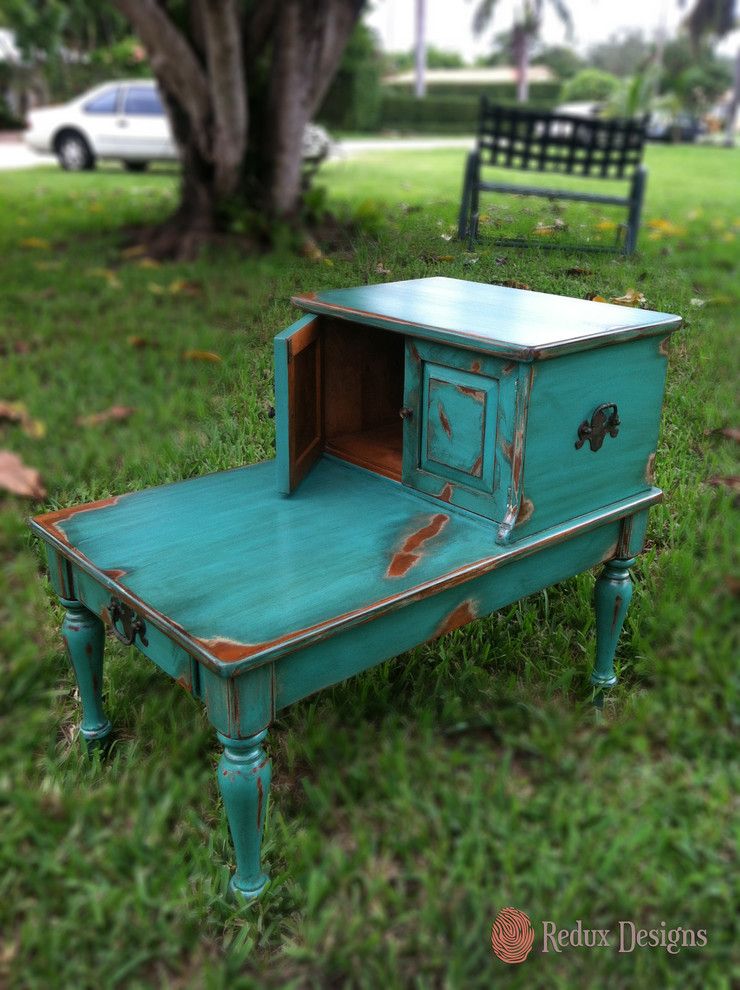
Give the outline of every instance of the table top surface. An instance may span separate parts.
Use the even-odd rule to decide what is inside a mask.
[[[236,672],[282,655],[494,569],[577,531],[625,515],[625,505],[618,504],[511,547],[495,545],[495,524],[408,489],[397,482],[324,455],[290,497],[277,492],[274,460],[44,514],[30,521],[36,533],[212,669]],[[661,492],[652,488],[632,499],[631,512],[657,501]]]
[[[493,525],[417,495],[391,480],[326,457],[321,459],[297,491],[288,497],[277,492],[274,461],[218,473],[36,517],[33,524],[37,532],[90,571],[130,593],[128,597],[169,621],[191,642],[217,662],[228,663],[287,652],[292,646],[354,620],[359,621],[402,598],[496,552]]]
[[[294,297],[293,302],[305,310],[415,335],[525,361],[541,359],[659,333],[669,333],[679,328],[682,318],[670,314],[458,279],[435,277],[332,290]]]

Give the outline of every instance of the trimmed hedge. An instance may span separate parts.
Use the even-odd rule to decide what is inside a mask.
[[[468,134],[476,132],[479,112],[481,89],[460,93],[461,87],[455,87],[455,95],[438,95],[436,86],[434,92],[423,99],[417,99],[412,93],[396,88],[385,88],[382,97],[379,119],[381,129],[435,133],[457,133]],[[559,84],[545,84],[531,88],[529,106],[540,108],[551,108],[556,104],[560,88]],[[493,101],[513,106],[516,102],[516,88],[512,84],[493,87],[486,87],[484,91]]]

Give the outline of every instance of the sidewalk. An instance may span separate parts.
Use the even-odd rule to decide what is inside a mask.
[[[475,140],[473,135],[469,137],[402,137],[396,138],[380,137],[376,138],[370,137],[337,141],[332,147],[329,159],[338,161],[367,154],[378,153],[391,153],[395,151],[419,151],[443,149],[471,149]],[[22,169],[56,163],[56,158],[51,155],[40,155],[27,148],[23,142],[21,132],[0,132],[0,170]]]

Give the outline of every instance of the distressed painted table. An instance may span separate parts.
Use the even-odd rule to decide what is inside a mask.
[[[46,546],[52,583],[67,612],[62,631],[83,701],[81,735],[92,744],[111,733],[101,698],[105,625],[203,702],[223,748],[217,775],[236,853],[233,889],[247,899],[259,895],[267,882],[259,857],[272,770],[263,743],[274,713],[306,696],[569,576],[605,561],[595,592],[597,646],[592,682],[600,690],[615,683],[613,658],[631,593],[629,568],[643,544],[649,507],[662,497],[652,482],[670,334],[681,325],[676,316],[444,278],[434,278],[326,292],[293,300],[308,313],[275,338],[276,460],[49,513],[31,521]]]

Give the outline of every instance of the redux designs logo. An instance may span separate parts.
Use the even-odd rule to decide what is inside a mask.
[[[542,921],[542,953],[560,953],[570,948],[616,948],[619,953],[629,953],[638,948],[663,948],[670,954],[676,955],[681,948],[706,946],[708,940],[706,929],[668,928],[663,921],[657,929],[640,929],[633,921],[620,921],[614,936],[611,929],[586,929],[579,918],[573,929],[559,929],[553,921]],[[535,931],[529,917],[523,912],[510,906],[499,911],[492,926],[491,935],[492,950],[499,960],[508,964],[518,964],[526,960],[535,943]]]

